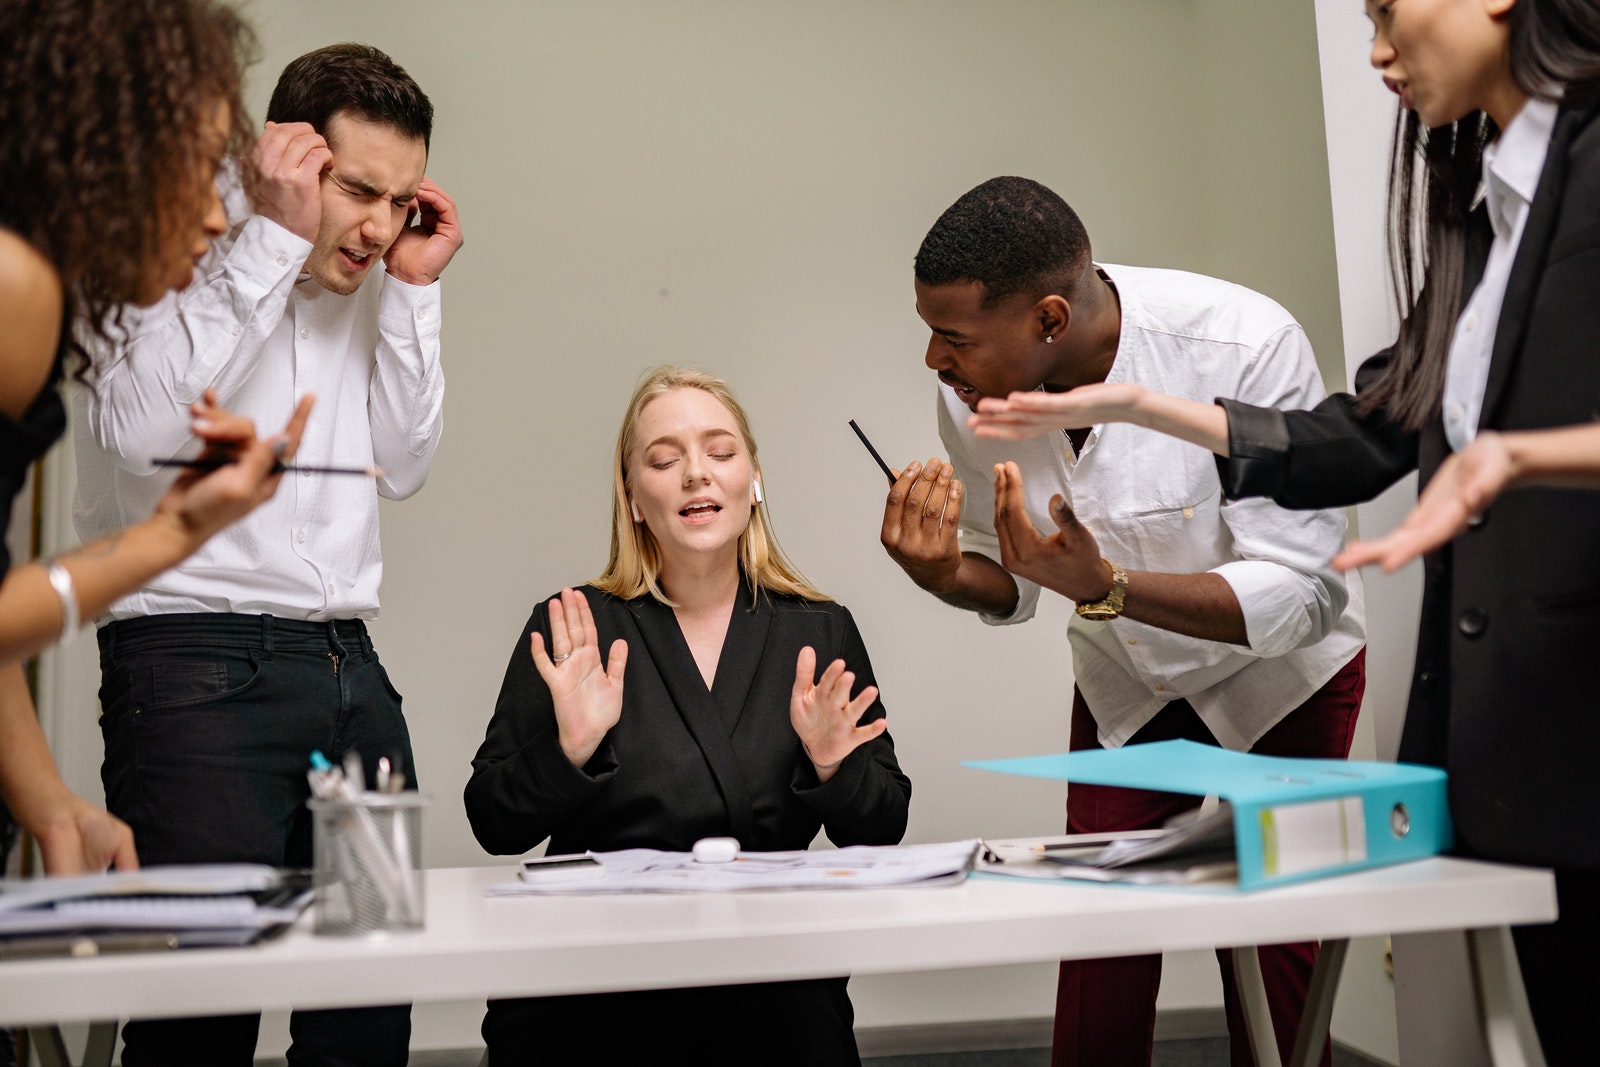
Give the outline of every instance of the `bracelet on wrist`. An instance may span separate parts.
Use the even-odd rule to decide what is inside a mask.
[[[66,645],[75,637],[80,627],[80,611],[73,580],[69,571],[58,560],[50,560],[47,566],[48,579],[59,600],[62,614],[62,624],[58,641],[62,645]]]

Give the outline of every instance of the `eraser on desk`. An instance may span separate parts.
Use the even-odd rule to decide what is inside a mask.
[[[730,837],[711,837],[698,840],[693,847],[692,854],[695,861],[700,863],[715,864],[733,862],[737,857],[740,846],[737,839]]]

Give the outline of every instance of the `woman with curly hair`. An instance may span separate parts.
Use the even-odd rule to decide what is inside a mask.
[[[120,304],[149,304],[190,281],[196,259],[226,224],[212,179],[223,154],[246,143],[247,129],[240,101],[241,65],[254,38],[236,12],[211,0],[8,0],[0,6],[0,222],[0,427],[0,527],[5,525],[31,466],[64,432],[65,412],[57,387],[69,364],[80,377],[94,371],[74,330],[105,336],[117,332]],[[295,448],[311,402],[304,399],[282,435],[259,441],[250,422],[222,410],[211,395],[193,407],[194,431],[219,469],[184,473],[149,519],[54,559],[10,568],[9,552],[0,548],[0,792],[22,826],[37,836],[50,874],[137,864],[130,832],[120,821],[72,794],[60,779],[39,728],[21,662],[105,611],[111,603],[193,552],[207,537],[273,494],[279,462]]]

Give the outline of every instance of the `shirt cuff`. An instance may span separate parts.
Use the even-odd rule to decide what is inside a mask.
[[[1035,614],[1041,588],[1035,583],[1012,575],[1018,594],[1016,603],[1011,612],[1003,614],[978,613],[980,620],[991,626],[1010,625],[1027,621]],[[959,549],[963,554],[970,553],[984,557],[1003,569],[1000,558],[997,540],[989,535],[969,530],[960,530],[959,535]]]
[[[379,326],[385,332],[423,338],[434,338],[441,332],[441,283],[438,279],[426,286],[418,286],[400,280],[385,273],[379,308]]]
[[[1220,575],[1232,588],[1243,613],[1250,652],[1261,657],[1279,656],[1298,648],[1312,627],[1306,603],[1294,586],[1299,583],[1286,580],[1286,567],[1282,564],[1259,560],[1240,560],[1221,565],[1210,572]]]
[[[1215,402],[1225,410],[1228,422],[1230,457],[1216,457],[1217,468],[1224,494],[1231,499],[1259,496],[1274,498],[1281,494],[1287,482],[1287,456],[1290,440],[1286,414],[1280,409],[1252,405],[1228,398],[1217,398]]]
[[[245,223],[227,257],[230,267],[262,285],[264,291],[273,289],[288,275],[298,275],[313,247],[312,243],[298,236],[272,220],[261,215],[252,215]]]

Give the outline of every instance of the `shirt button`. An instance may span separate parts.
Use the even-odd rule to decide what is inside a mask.
[[[417,315],[419,319],[425,319],[428,317],[429,313],[428,309],[423,308],[418,310]]]
[[[296,539],[298,543],[304,543],[306,540],[306,533],[304,529],[301,530],[296,533]]]
[[[309,338],[309,328],[302,327],[300,331],[300,336],[303,338]]]
[[[1453,423],[1457,423],[1461,422],[1464,416],[1464,409],[1458,404],[1451,404],[1447,411],[1448,419]]]
[[[242,327],[236,324],[232,327],[231,332],[233,336],[239,336],[242,331]]]
[[[1182,512],[1184,519],[1190,519],[1194,517],[1194,509],[1191,507],[1185,507]]]
[[[1138,640],[1135,638],[1131,638],[1127,640],[1127,644],[1131,646],[1135,646],[1138,644]]]
[[[1165,688],[1164,684],[1159,684],[1155,686],[1155,691],[1160,692],[1164,692]]]
[[[288,257],[284,255],[278,256],[276,261],[279,266],[286,266],[288,262]]]
[[[1470,639],[1478,639],[1485,632],[1488,622],[1488,616],[1482,610],[1475,608],[1469,608],[1462,612],[1458,619],[1457,627],[1460,633]]]

